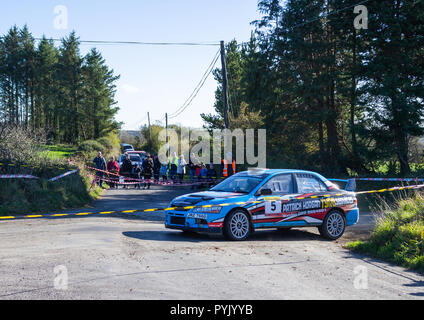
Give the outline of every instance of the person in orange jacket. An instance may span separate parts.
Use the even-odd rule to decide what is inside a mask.
[[[222,177],[225,178],[226,178],[236,173],[236,161],[232,159],[232,153],[230,152],[228,152],[226,158],[224,158],[221,162],[221,169]]]

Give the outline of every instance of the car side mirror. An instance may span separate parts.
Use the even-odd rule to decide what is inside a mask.
[[[265,196],[268,195],[272,195],[272,190],[270,189],[261,189],[260,194]]]

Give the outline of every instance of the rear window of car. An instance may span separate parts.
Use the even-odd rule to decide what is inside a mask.
[[[136,162],[141,162],[141,160],[140,156],[136,155],[130,155],[130,160]]]
[[[312,175],[308,174],[297,174],[296,177],[298,189],[298,192],[303,194],[305,193],[309,193],[324,192],[328,190],[324,183],[318,178]]]

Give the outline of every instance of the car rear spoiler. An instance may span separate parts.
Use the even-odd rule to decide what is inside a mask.
[[[352,192],[356,190],[356,180],[354,179],[327,179],[331,181],[345,182],[346,184],[345,189],[346,191],[350,191]]]

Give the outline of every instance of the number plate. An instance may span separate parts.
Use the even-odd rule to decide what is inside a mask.
[[[281,214],[281,201],[279,200],[274,200],[270,201],[265,201],[265,214],[268,215],[277,215]]]
[[[187,216],[187,218],[192,218],[203,219],[207,219],[207,214],[192,213],[188,213]]]

